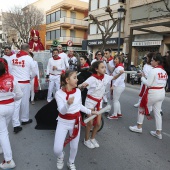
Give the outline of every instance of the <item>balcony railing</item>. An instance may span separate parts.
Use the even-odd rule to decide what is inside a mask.
[[[84,38],[80,38],[68,37],[60,37],[60,40],[58,41],[63,42],[68,42],[66,41],[70,40],[74,43],[72,44],[81,44],[83,39]]]
[[[74,25],[85,26],[87,27],[88,25],[88,21],[85,21],[71,18],[65,17],[61,18],[60,19],[60,23],[63,24],[63,23],[68,24]]]

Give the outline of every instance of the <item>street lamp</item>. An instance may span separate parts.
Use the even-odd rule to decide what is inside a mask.
[[[119,31],[118,44],[118,54],[120,54],[120,42],[121,28],[121,22],[124,17],[125,11],[126,10],[122,7],[124,6],[119,6],[121,7],[117,10],[118,14],[119,26]]]

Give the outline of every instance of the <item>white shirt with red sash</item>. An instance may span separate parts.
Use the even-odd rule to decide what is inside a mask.
[[[143,68],[143,72],[144,72],[146,79],[148,76],[148,75],[153,67],[150,65],[146,63]]]
[[[75,92],[68,94],[64,91],[61,89],[56,92],[55,97],[57,104],[59,113],[63,115],[72,114],[74,114],[80,111],[81,111],[87,114],[91,114],[91,110],[89,109],[88,109],[82,105],[81,92],[77,87],[75,91]],[[70,120],[64,119],[59,116],[58,116],[57,120],[68,123],[75,123],[75,120]],[[67,104],[67,100],[72,97],[74,97],[74,101],[73,104],[69,105]]]
[[[30,73],[32,73],[32,77],[35,77],[36,76],[36,72],[35,65],[33,61],[33,58],[30,56],[29,56],[27,52],[23,51],[19,51],[16,55],[11,61],[12,66],[12,70],[11,74],[14,76],[17,81],[30,81]]]
[[[124,73],[120,75],[117,79],[112,81],[112,85],[114,86],[125,87],[125,73]],[[120,74],[120,71],[123,70],[124,70],[124,68],[123,64],[119,63],[121,64],[116,65],[113,73],[112,74],[114,77],[119,74]]]
[[[53,57],[49,59],[47,67],[47,75],[51,75],[49,74],[54,75],[60,75],[63,69],[64,70],[65,70],[65,66],[64,59],[58,56],[58,58],[53,58]],[[54,66],[58,68],[54,70],[53,68]]]

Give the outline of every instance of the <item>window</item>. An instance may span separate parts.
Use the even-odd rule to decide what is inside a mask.
[[[56,30],[56,39],[59,39],[60,37],[60,29]]]
[[[61,18],[66,17],[66,11],[62,10],[61,13]]]
[[[73,38],[76,36],[75,31],[76,30],[70,30],[70,37],[74,37]]]
[[[2,34],[0,34],[0,39],[2,39]]]
[[[46,35],[46,40],[51,40],[51,32],[47,32]]]
[[[124,20],[121,20],[121,32],[124,32]],[[119,22],[117,26],[117,31],[119,31]]]
[[[99,8],[102,8],[108,6],[108,0],[99,0]]]
[[[91,0],[91,4],[90,7],[91,11],[94,10],[98,9],[98,0]]]
[[[119,2],[119,0],[110,0],[110,5],[111,5],[115,4]]]
[[[46,24],[52,23],[51,22],[51,15],[47,15],[46,18]]]
[[[52,13],[51,16],[51,23],[56,21],[56,18],[55,13]]]
[[[0,25],[0,30],[2,30],[2,25]]]
[[[103,32],[106,32],[105,28],[103,26],[99,27],[101,28]],[[98,34],[101,34],[101,32],[99,28],[98,30]],[[104,22],[104,23],[106,27],[107,22]]]
[[[56,34],[55,36],[56,32],[54,29],[52,32],[51,30],[51,40],[55,40],[56,38]]]
[[[97,25],[95,24],[90,24],[90,34],[97,34]]]
[[[59,21],[60,19],[60,11],[57,11],[56,14],[56,21]]]
[[[62,28],[61,33],[61,37],[66,37],[66,30],[63,30]]]

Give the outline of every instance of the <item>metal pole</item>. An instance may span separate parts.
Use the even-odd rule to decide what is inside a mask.
[[[121,30],[121,19],[119,19],[119,31],[118,44],[118,54],[120,54],[120,42]]]

